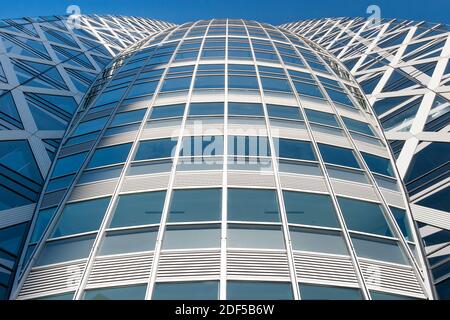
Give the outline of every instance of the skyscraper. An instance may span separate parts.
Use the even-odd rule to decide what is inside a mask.
[[[313,42],[284,29],[253,21],[216,19],[174,26],[159,23],[168,29],[147,35],[113,59],[89,88],[63,137],[38,200],[11,295],[11,299],[176,299],[387,299],[432,299],[432,290],[421,246],[401,180],[380,124],[358,84],[340,61]]]

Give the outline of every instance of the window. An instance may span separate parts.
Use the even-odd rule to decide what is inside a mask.
[[[397,242],[392,240],[383,239],[371,237],[360,236],[352,235],[352,241],[357,255],[361,258],[365,258],[389,262],[401,264],[407,264],[406,259]]]
[[[418,300],[418,298],[405,296],[401,295],[394,294],[385,292],[381,292],[372,290],[370,290],[370,293],[372,300]]]
[[[166,192],[164,191],[157,192],[151,192],[126,195],[120,195],[115,212],[110,225],[111,228],[134,226],[138,225],[155,224],[160,223]]]
[[[406,211],[403,209],[390,206],[390,209],[405,239],[413,241],[413,238],[411,230],[409,226],[407,215],[406,216]]]
[[[323,98],[323,95],[321,91],[317,85],[309,83],[303,82],[294,81],[294,84],[297,91],[300,95],[306,95],[321,98]]]
[[[295,120],[302,120],[302,117],[300,113],[300,109],[297,107],[284,106],[278,105],[274,105],[268,104],[267,107],[269,117],[280,118]]]
[[[70,173],[74,173],[78,171],[85,159],[87,154],[87,152],[82,152],[84,153],[80,153],[62,158],[58,159],[52,173],[52,177],[56,177],[66,175]]]
[[[243,156],[270,156],[270,148],[268,138],[265,136],[228,136],[228,155]]]
[[[333,205],[330,196],[326,195],[306,193],[300,192],[284,191],[283,194],[288,221],[290,223],[331,227],[338,227],[338,224]]]
[[[174,282],[156,283],[153,291],[152,300],[217,300],[218,298],[219,286],[218,281],[197,281],[195,282]]]
[[[182,190],[174,190],[169,212],[168,222],[183,222],[206,221],[217,221],[221,220],[221,204],[222,190],[217,188],[218,189],[204,189]]]
[[[256,76],[251,75],[229,75],[228,78],[228,87],[231,89],[251,89],[258,90],[259,88],[258,82]],[[242,52],[244,51],[240,51],[238,52]]]
[[[165,80],[161,89],[161,92],[175,91],[188,90],[190,87],[191,80],[191,76],[187,77],[171,78],[169,78]]]
[[[291,88],[290,85],[288,81],[284,79],[261,77],[262,85],[265,91],[276,91],[287,92],[291,92]]]
[[[83,184],[98,181],[110,179],[117,178],[119,177],[122,171],[123,167],[123,165],[117,165],[119,166],[103,168],[93,170],[85,171],[82,175],[77,182],[79,184]],[[67,183],[67,187],[69,184],[71,183]]]
[[[326,125],[337,127],[339,127],[339,125],[334,115],[329,113],[318,111],[313,110],[309,109],[305,109],[305,111],[309,121]]]
[[[97,149],[91,159],[87,167],[88,168],[92,168],[109,165],[119,163],[125,162],[127,158],[132,145],[131,143],[125,144],[117,145],[109,147]]]
[[[86,290],[84,296],[84,300],[144,300],[147,288],[147,284],[138,284],[140,285],[135,285],[120,287],[101,288],[95,289]]]
[[[191,103],[189,107],[189,116],[198,116],[217,115],[223,115],[224,113],[224,103],[222,102],[209,102],[205,103]]]
[[[277,196],[275,190],[245,189],[228,189],[228,220],[233,221],[255,221],[276,222],[280,221]]]
[[[44,209],[45,210],[40,210],[37,216],[36,220],[31,239],[31,243],[37,242],[40,238],[45,230],[50,220],[55,212],[57,208],[55,206],[54,208]]]
[[[101,117],[103,118],[99,118],[87,121],[80,123],[72,134],[71,136],[76,136],[81,135],[92,132],[97,131],[102,129],[106,123],[108,119],[108,117]]]
[[[363,157],[368,166],[371,171],[384,175],[390,176],[394,176],[393,170],[389,159],[384,158],[370,154],[369,154],[362,152]]]
[[[176,105],[158,106],[153,107],[151,111],[150,120],[151,120],[174,117],[182,117],[184,113],[185,104],[176,104]]]
[[[21,248],[21,244],[24,236],[26,236],[25,232],[27,231],[27,223],[24,223],[16,225],[7,227],[0,230],[0,253],[2,250],[11,254],[16,255]]]
[[[293,295],[292,286],[290,283],[278,282],[268,282],[246,281],[227,281],[227,300],[293,300]]]
[[[141,141],[139,146],[134,160],[142,160],[151,159],[166,158],[171,157],[177,142],[169,138],[164,139],[150,140],[145,141]]]
[[[355,288],[337,287],[311,284],[307,284],[299,283],[300,292],[301,300],[362,300],[362,296],[360,290]]]
[[[318,144],[319,149],[324,160],[327,163],[356,168],[360,168],[358,163],[352,150],[344,148],[323,144]]]
[[[374,136],[373,130],[371,128],[369,124],[363,122],[348,118],[344,117],[342,117],[344,123],[348,129],[354,131],[372,136]]]
[[[97,230],[102,222],[103,218],[110,200],[110,197],[74,203],[66,205],[52,234],[52,237],[60,237],[69,235]]]
[[[203,76],[197,76],[196,78],[195,85],[195,89],[209,89],[220,88],[224,88],[224,76],[222,75],[211,75],[205,76],[201,75]]]
[[[280,226],[262,226],[238,224],[229,224],[228,229],[227,244],[229,248],[233,248],[276,249],[285,249],[283,238],[283,234]]]
[[[95,239],[95,237],[91,236],[86,236],[84,237],[78,237],[62,240],[47,242],[45,246],[36,263],[36,266],[48,265],[62,262],[80,259],[87,258],[90,252]]]
[[[392,236],[392,233],[384,215],[381,205],[379,204],[353,199],[338,197],[338,201],[348,228],[351,230],[382,235],[385,236]]]
[[[153,94],[155,92],[158,85],[159,81],[150,81],[152,82],[147,82],[135,84],[131,87],[129,92],[128,93],[126,99],[140,96]]]
[[[301,160],[308,160],[312,161],[317,160],[314,153],[310,142],[289,139],[279,138],[275,138],[274,141],[277,152],[278,157],[283,158],[287,158]]]
[[[155,246],[158,231],[155,229],[147,229],[145,230],[129,230],[114,232],[108,232],[105,238],[102,243],[99,251],[99,255],[107,255],[127,253],[147,251],[153,251]]]
[[[340,232],[336,231],[331,231],[291,227],[290,232],[293,249],[302,251],[315,252],[328,253],[333,254],[348,255],[347,247]]]
[[[182,143],[182,148],[180,152],[180,156],[184,157],[197,156],[214,156],[223,155],[224,145],[223,136],[192,136],[188,137],[184,137]],[[196,161],[193,158],[192,161]]]
[[[58,294],[42,297],[37,298],[31,300],[73,300],[74,292],[67,292],[69,293],[64,293]]]
[[[261,104],[247,103],[246,103],[229,102],[228,107],[228,114],[232,116],[264,116],[263,108]]]
[[[163,250],[176,249],[185,249],[208,248],[220,248],[220,226],[212,225],[199,225],[195,226],[168,226],[165,232],[163,243]]]

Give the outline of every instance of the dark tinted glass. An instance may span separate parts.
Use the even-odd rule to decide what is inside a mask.
[[[337,227],[338,224],[331,198],[327,195],[313,194],[300,192],[284,191],[283,194],[288,221],[290,223],[321,226],[330,227]]]
[[[332,164],[340,165],[345,166],[356,168],[360,168],[358,163],[352,150],[344,148],[323,144],[318,144],[320,151],[325,162]]]
[[[228,220],[233,221],[256,221],[279,222],[279,214],[277,198],[275,190],[240,189],[228,189]]]
[[[196,189],[192,190],[174,190],[169,212],[168,222],[184,222],[203,221],[220,220],[221,214],[221,198],[222,194],[221,189]]]
[[[118,202],[113,218],[110,225],[111,228],[151,224],[156,224],[160,222],[162,212],[166,193],[164,190],[159,192],[153,192],[125,195],[120,196]]]

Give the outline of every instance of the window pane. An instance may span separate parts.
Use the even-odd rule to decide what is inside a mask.
[[[182,147],[180,151],[180,156],[184,157],[197,156],[212,156],[223,155],[224,145],[223,136],[192,136],[188,137],[184,137],[182,143]],[[199,161],[199,159],[196,160]]]
[[[268,113],[269,117],[273,117],[290,119],[295,120],[302,120],[302,115],[301,117],[300,111],[298,107],[293,107],[277,105],[269,105],[271,104],[267,105]]]
[[[40,238],[45,230],[50,220],[55,212],[57,208],[58,207],[56,207],[48,209],[40,210],[37,216],[31,239],[31,243],[37,242]]]
[[[351,167],[360,168],[358,163],[352,150],[344,148],[323,144],[318,144],[320,151],[325,162],[333,164]]]
[[[224,88],[224,76],[222,75],[218,75],[214,76],[210,75],[208,76],[197,76],[195,83],[195,88],[198,89],[223,88]]]
[[[231,115],[241,115],[246,116],[244,115],[255,116],[264,116],[264,114],[263,109],[261,104],[247,103],[243,103],[229,102],[228,107],[228,114]]]
[[[139,225],[154,224],[160,223],[166,192],[164,190],[159,192],[153,192],[125,195],[120,196],[118,202],[113,218],[110,225],[111,228],[133,226]]]
[[[91,159],[88,165],[88,168],[92,168],[102,166],[109,165],[117,163],[125,162],[128,156],[132,144],[131,143],[127,144],[123,144],[105,148],[97,149]]]
[[[305,109],[306,114],[309,121],[332,126],[339,127],[339,125],[334,115],[329,113],[317,111],[309,109]]]
[[[294,84],[296,89],[298,93],[302,95],[302,94],[320,98],[323,98],[323,95],[321,91],[317,85],[311,84],[304,82],[300,82],[294,81]]]
[[[309,160],[313,161],[316,160],[315,155],[312,149],[311,143],[306,141],[302,141],[289,139],[279,138],[275,138],[274,140],[276,151],[277,149],[277,155],[282,158],[288,158],[302,160]]]
[[[270,156],[270,148],[268,139],[264,136],[228,136],[228,155],[245,156]]]
[[[362,152],[363,157],[369,168],[373,172],[389,176],[394,176],[393,170],[389,159],[384,158],[370,154],[369,154]]]
[[[289,83],[287,80],[283,79],[261,77],[262,84],[265,91],[268,90],[278,91],[287,92],[291,92],[291,88]]]
[[[372,300],[418,300],[418,298],[411,297],[389,293],[376,291],[370,290],[370,293]]]
[[[159,106],[153,107],[150,117],[151,120],[164,118],[175,117],[182,117],[184,112],[185,105],[183,104],[175,104],[177,105]]]
[[[345,219],[347,227],[351,230],[377,234],[385,236],[393,236],[385,217],[381,205],[360,200],[338,197],[339,204]]]
[[[65,293],[41,297],[32,300],[73,300],[74,292],[67,292],[69,293]]]
[[[350,130],[369,135],[374,136],[374,134],[369,124],[349,118],[343,117],[342,118],[347,128]]]
[[[139,146],[134,160],[156,159],[161,158],[166,158],[171,157],[177,142],[169,138],[165,139],[159,139],[155,140],[141,141]]]
[[[195,189],[193,190],[174,190],[169,212],[168,222],[183,222],[206,221],[221,220],[221,213],[222,207],[221,205],[222,189]]]
[[[292,300],[293,296],[292,287],[290,283],[277,282],[268,282],[246,281],[227,281],[227,300]]]
[[[161,90],[161,92],[173,91],[180,90],[186,90],[190,89],[191,77],[180,77],[182,78],[177,78],[167,79],[165,80]]]
[[[210,102],[206,103],[191,103],[189,107],[189,116],[194,116],[213,115],[223,115],[224,113],[224,103],[222,102]]]
[[[56,177],[76,172],[81,166],[86,157],[87,153],[87,152],[77,154],[58,159],[54,168],[52,175],[52,177]]]
[[[403,235],[407,240],[411,240],[413,239],[411,230],[410,229],[406,213],[407,212],[403,209],[398,208],[390,206],[390,209],[397,223],[401,230]]]
[[[66,205],[52,234],[52,237],[58,237],[85,232],[94,231],[98,229],[101,223],[110,200],[109,196],[108,198],[104,198],[86,201],[74,203]]]
[[[315,252],[328,253],[335,254],[348,255],[347,247],[344,241],[340,232],[329,231],[325,231],[309,229],[291,227],[290,231],[293,249],[295,250]]]
[[[338,224],[331,198],[327,195],[314,194],[298,192],[284,191],[283,193],[288,221],[290,223],[331,227],[337,227]]]
[[[227,244],[229,248],[250,248],[273,249],[285,249],[281,227],[275,226],[259,226],[237,225],[238,224],[228,226],[228,239]]]
[[[37,266],[46,265],[67,261],[75,260],[85,258],[88,256],[94,242],[95,238],[91,236],[87,237],[79,237],[63,240],[48,242],[45,246],[36,263]]]
[[[240,189],[228,189],[228,221],[255,221],[276,222],[280,221],[278,205],[278,199],[275,190]]]
[[[102,243],[99,251],[99,255],[107,255],[127,253],[146,251],[153,251],[155,247],[158,230],[153,229],[147,230],[139,230],[135,231],[131,230],[115,232],[109,232],[106,236]]]
[[[164,236],[163,249],[183,249],[206,248],[220,248],[220,226],[206,226],[188,226],[184,227],[180,226],[168,226]]]
[[[402,264],[408,264],[401,250],[396,241],[382,239],[370,237],[352,236],[352,241],[356,252],[359,257]]]
[[[134,122],[141,121],[145,115],[146,109],[139,109],[141,110],[130,111],[117,114],[112,121],[110,126],[122,125],[123,124]]]
[[[199,281],[197,282],[176,282],[160,283],[156,283],[153,293],[152,300],[218,300],[218,281]]]
[[[144,300],[147,288],[147,284],[142,284],[140,285],[135,285],[123,287],[102,288],[96,289],[86,290],[84,296],[84,300]]]
[[[304,300],[362,300],[362,296],[360,290],[355,288],[351,288],[337,287],[327,286],[308,284],[299,284],[301,299]]]
[[[228,78],[228,87],[232,89],[240,89],[238,88],[245,89],[255,89],[255,90],[259,89],[259,87],[257,79],[255,76],[243,76],[229,75]]]

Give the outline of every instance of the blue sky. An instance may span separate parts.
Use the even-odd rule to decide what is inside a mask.
[[[78,5],[84,14],[92,13],[142,16],[164,20],[177,23],[209,18],[224,18],[222,17],[251,19],[274,24],[279,24],[296,20],[324,17],[351,16],[367,16],[366,10],[369,5],[376,4],[381,8],[381,16],[385,18],[396,18],[442,22],[450,24],[450,0],[391,0],[387,1],[365,0],[216,0],[39,0],[1,0],[0,18],[60,14],[65,14],[68,5]]]

